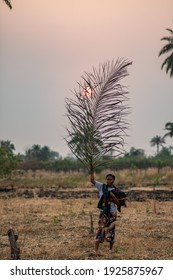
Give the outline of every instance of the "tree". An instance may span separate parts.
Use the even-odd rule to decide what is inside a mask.
[[[15,149],[15,148],[14,144],[10,143],[12,142],[8,140],[3,141],[5,140],[1,140],[0,142],[0,146],[6,149],[10,152],[13,153],[13,152]]]
[[[19,161],[18,157],[15,154],[14,156],[13,150],[15,150],[15,148],[13,144],[9,141],[1,141],[0,144],[0,175],[7,175],[11,174],[12,171],[17,168],[17,165]]]
[[[41,145],[35,144],[30,147],[32,148],[27,149],[25,153],[26,160],[46,161],[50,160],[54,160],[59,158],[59,153],[51,150],[50,149],[48,146],[45,146],[41,147]]]
[[[50,160],[56,160],[60,158],[60,156],[58,152],[50,150]]]
[[[164,54],[170,53],[170,55],[166,58],[162,64],[161,68],[162,70],[165,65],[166,69],[166,72],[167,74],[170,70],[170,77],[172,77],[173,76],[173,30],[168,28],[169,29],[165,29],[170,32],[170,36],[168,37],[164,37],[160,40],[164,40],[168,42],[164,47],[160,50],[159,55],[160,56]],[[169,52],[171,52],[172,50],[172,53]]]
[[[32,147],[26,150],[26,159],[29,160],[39,160],[40,158],[41,150],[41,146],[37,144],[34,144]]]
[[[165,145],[165,141],[164,137],[158,136],[158,135],[154,137],[153,137],[150,142],[151,146],[156,146],[157,148],[157,155],[159,152],[159,147],[162,146],[162,148],[164,143]]]
[[[11,1],[9,0],[3,0],[7,5],[11,10],[12,8]]]
[[[171,156],[172,146],[167,147],[169,148],[165,147],[164,146],[158,154],[159,157],[167,157]]]
[[[134,157],[139,157],[137,158],[141,157],[144,157],[145,155],[145,153],[143,149],[137,149],[133,147],[131,147],[129,154],[129,156]]]
[[[173,122],[167,122],[165,125],[165,130],[169,131],[163,136],[166,137],[168,136],[172,138],[173,136]]]
[[[37,144],[34,144],[32,147],[32,152],[33,158],[39,160],[40,158],[41,150],[41,146]]]
[[[50,148],[47,146],[43,146],[40,151],[39,159],[43,161],[46,161],[50,159]]]

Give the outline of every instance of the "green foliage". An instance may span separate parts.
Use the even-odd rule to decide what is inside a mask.
[[[10,175],[12,171],[16,169],[21,170],[31,170],[35,173],[36,170],[45,170],[55,172],[70,172],[84,172],[84,177],[89,173],[81,161],[73,157],[68,156],[64,158],[60,157],[58,152],[53,152],[50,148],[46,146],[34,145],[29,149],[27,150],[25,155],[17,154],[19,155],[14,155],[15,146],[9,141],[1,141],[0,154],[0,175]],[[95,167],[95,172],[98,174],[107,169],[115,171],[126,169],[129,169],[130,175],[137,174],[141,170],[146,170],[151,167],[157,168],[158,174],[162,168],[168,166],[173,168],[173,156],[172,152],[173,148],[172,146],[169,147],[164,147],[154,156],[146,156],[143,149],[137,149],[132,147],[129,152],[125,153],[123,156],[115,158],[109,153],[105,155],[100,158],[100,165]],[[73,183],[76,184],[78,183],[78,177],[74,173]],[[33,179],[36,181],[36,178]]]
[[[146,170],[147,168],[154,167],[158,168],[158,170],[165,166],[169,166],[173,169],[173,156],[171,153],[171,148],[166,148],[164,146],[156,156],[146,156],[143,152],[138,154],[139,149],[135,149],[136,151],[133,154],[131,150],[131,152],[127,153],[122,157],[114,158],[110,156],[104,156],[104,157],[100,159],[100,165],[95,168],[95,172],[99,174],[106,169],[114,170],[119,171],[117,170],[128,169],[136,173],[139,170]],[[68,157],[64,158],[60,158],[55,160],[25,160],[27,159],[22,160],[18,166],[18,168],[26,171],[29,170],[35,171],[38,170],[44,170],[56,172],[61,172],[59,171],[67,172],[72,171],[83,172],[87,173],[87,171],[83,165],[80,160],[73,158]],[[9,154],[8,159],[10,158],[11,154]],[[105,158],[106,157],[106,165],[105,162]],[[2,155],[1,158],[2,160]]]
[[[8,149],[4,147],[0,147],[0,176],[9,175],[10,175],[13,170],[16,169],[19,161],[17,157],[17,156],[14,155],[13,152],[12,152]]]
[[[157,148],[157,155],[159,152],[160,145],[162,148],[164,143],[165,145],[165,141],[164,137],[156,135],[156,136],[152,138],[150,142],[151,146],[156,146]]]
[[[163,37],[161,40],[167,41],[167,44],[160,50],[159,55],[159,56],[165,54],[169,54],[169,55],[164,61],[162,64],[161,68],[162,70],[165,65],[166,69],[166,73],[170,72],[170,77],[173,77],[173,30],[169,28],[165,29],[170,32],[170,36],[168,37]]]
[[[137,149],[133,147],[130,149],[130,152],[125,154],[126,157],[141,158],[145,156],[144,150],[142,149]]]
[[[35,143],[32,147],[26,150],[25,156],[27,160],[45,161],[52,160],[59,158],[59,153],[51,150],[48,146],[45,146],[41,147],[40,145],[36,144]]]
[[[164,136],[164,137],[168,137],[168,136],[172,138],[173,136],[173,122],[167,122],[165,125],[165,130],[167,130],[167,132]]]
[[[55,226],[60,225],[61,221],[62,220],[58,218],[60,217],[55,217],[57,216],[53,217],[53,225]]]

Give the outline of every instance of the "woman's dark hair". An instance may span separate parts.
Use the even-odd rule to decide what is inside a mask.
[[[106,180],[108,176],[110,176],[114,179],[112,180],[115,180],[115,176],[112,174],[107,174],[106,176]]]

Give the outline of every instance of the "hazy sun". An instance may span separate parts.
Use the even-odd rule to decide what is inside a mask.
[[[85,96],[90,97],[93,95],[94,91],[91,87],[87,86],[89,87],[84,88],[83,90],[83,94],[81,95]]]

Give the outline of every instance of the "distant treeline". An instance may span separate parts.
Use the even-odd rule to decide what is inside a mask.
[[[72,155],[62,158],[58,152],[53,151],[47,146],[34,145],[26,151],[24,155],[20,154],[14,154],[15,146],[9,141],[1,141],[0,152],[0,176],[10,175],[12,171],[17,170],[30,170],[34,171],[39,170],[44,170],[58,172],[62,171],[66,172],[71,171],[80,171],[87,172],[87,171],[84,165]],[[129,169],[135,171],[135,170],[146,169],[153,167],[157,168],[159,172],[162,167],[168,166],[173,168],[173,159],[172,148],[171,146],[168,148],[164,147],[154,156],[146,156],[143,149],[137,149],[132,147],[128,153],[126,153],[122,156],[117,158],[113,156],[113,152],[104,157],[100,159],[100,165],[96,168],[96,172],[98,173],[106,169],[116,170]]]
[[[129,169],[133,170],[142,169],[147,169],[151,167],[157,168],[159,172],[162,167],[168,166],[173,168],[173,155],[163,155],[161,154],[153,157],[149,156],[149,157],[144,156],[142,157],[126,155],[122,157],[117,158],[113,158],[109,156],[105,157],[100,160],[100,165],[96,168],[96,172],[98,173],[106,169],[116,170]],[[56,160],[46,161],[30,160],[26,160],[20,163],[19,168],[26,171],[28,170],[32,170],[34,171],[43,169],[49,171],[53,171],[57,172],[62,171],[66,172],[71,171],[82,171],[87,172],[86,168],[83,165],[79,160],[72,158],[68,157],[66,158],[61,158]]]
[[[131,170],[140,169],[146,169],[152,167],[158,168],[158,172],[162,167],[168,166],[173,168],[173,161],[172,148],[167,148],[163,147],[160,152],[159,152],[154,156],[146,156],[143,149],[136,149],[132,147],[129,152],[120,157],[116,158],[111,155],[107,155],[100,159],[100,165],[96,168],[96,172],[100,172],[105,169],[117,170],[128,169],[133,169]],[[22,161],[21,161],[19,165],[20,169],[27,170],[31,169],[32,171],[42,169],[58,172],[61,171],[87,171],[85,167],[80,161],[71,156],[63,158],[56,155],[56,158],[51,158],[48,160],[42,160],[38,157],[32,157],[28,158],[28,156],[24,157]],[[35,152],[30,154],[35,155]]]

